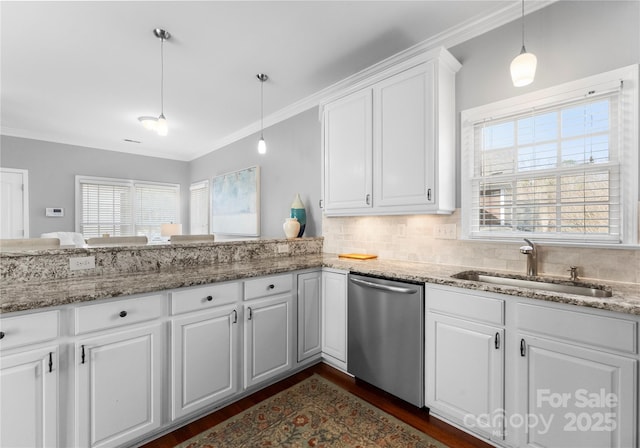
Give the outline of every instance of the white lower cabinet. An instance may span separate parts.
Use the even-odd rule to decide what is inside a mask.
[[[638,320],[605,313],[590,312],[584,309],[553,304],[546,307],[530,301],[519,300],[514,303],[516,325],[512,354],[515,383],[513,410],[507,431],[514,435],[513,442],[522,447],[626,448],[638,446],[637,432],[638,428]],[[520,424],[517,416],[522,416],[528,424]]]
[[[472,426],[488,438],[502,439],[503,429],[502,421],[497,419],[504,406],[503,388],[504,354],[502,341],[504,341],[504,329],[490,326],[429,312],[427,316],[427,352],[426,363],[427,377],[426,400],[427,406],[438,411],[452,420],[467,426]]]
[[[521,345],[518,366],[518,388],[517,392],[518,406],[514,415],[527,416],[528,425],[519,424],[520,419],[512,419],[513,428],[506,428],[518,434],[518,447],[624,448],[637,446],[635,436],[638,417],[636,411],[637,400],[636,377],[637,361],[630,358],[523,334],[517,334]]]
[[[22,447],[27,448],[52,447],[58,446],[58,346],[51,346],[2,356],[0,367],[0,446],[16,448]]]
[[[345,371],[347,370],[347,282],[348,274],[345,272],[339,272],[323,270],[321,291],[322,297],[322,352],[323,358],[333,365]]]
[[[298,288],[297,303],[298,325],[297,337],[298,343],[298,363],[321,353],[321,287],[322,271],[298,274],[297,279]]]
[[[282,275],[245,281],[244,326],[244,388],[250,387],[273,378],[293,368],[293,313],[292,274]]]
[[[76,446],[93,447],[111,447],[120,446],[161,426],[162,386],[161,375],[163,363],[162,352],[164,348],[162,324],[157,324],[124,330],[99,336],[80,339],[75,343],[76,361],[76,407],[75,411],[76,431]]]
[[[239,330],[240,322],[237,303],[240,297],[240,283],[225,283],[187,289],[171,292],[171,313],[176,315],[170,320],[171,342],[171,419],[174,420],[204,408],[232,395],[238,391],[239,342]]]
[[[426,391],[425,403],[433,412],[488,438],[500,441],[503,437],[503,421],[499,418],[504,408],[504,354],[503,301],[467,293],[451,288],[427,285],[425,292],[426,302],[426,353],[425,357]]]
[[[59,311],[46,311],[19,315],[14,317],[0,317],[0,447],[33,448],[61,446],[58,435],[59,417],[59,373],[60,369],[58,337],[59,333]]]
[[[237,393],[238,337],[238,315],[235,305],[193,314],[174,319],[171,323],[172,363],[171,367],[172,377],[171,387],[172,419],[178,418],[205,407]]]
[[[121,446],[160,427],[162,423],[163,384],[166,346],[165,337],[165,327],[161,320],[166,311],[166,297],[163,293],[81,306],[74,309],[76,338],[74,344],[74,398],[75,446],[90,447],[112,447]]]

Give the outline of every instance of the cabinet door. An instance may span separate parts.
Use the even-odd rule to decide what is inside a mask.
[[[202,312],[194,313],[171,320],[172,359],[171,364],[172,378],[171,382],[172,420],[216,402],[237,392],[238,340],[238,313],[234,306],[228,306]]]
[[[264,299],[256,299],[247,303],[244,307],[245,324],[244,328],[245,360],[245,388],[271,378],[287,371],[292,367],[292,357],[293,353],[292,346],[292,294],[287,294]]]
[[[504,406],[503,388],[504,354],[503,346],[504,329],[480,324],[431,312],[428,312],[426,326],[426,405],[432,409],[462,425],[493,439],[502,439],[503,432],[502,421],[498,418]]]
[[[329,104],[325,107],[323,120],[324,150],[324,209],[326,213],[370,208],[372,204],[371,196],[372,190],[372,94],[370,89],[366,89]]]
[[[298,315],[298,361],[300,362],[321,352],[321,299],[320,295],[321,287],[321,272],[298,274],[298,307],[297,311]]]
[[[379,83],[374,86],[374,176],[374,208],[402,207],[402,210],[409,210],[406,206],[424,206],[434,203],[436,195],[434,180],[436,162],[435,150],[434,116],[435,112],[434,93],[434,63],[426,63],[393,76]]]
[[[0,402],[0,447],[23,447],[28,448],[57,446],[58,404],[58,355],[57,346],[53,346],[31,351],[23,351],[14,355],[2,356],[0,363],[0,391],[2,398]]]
[[[161,392],[162,352],[163,348],[161,323],[156,325],[128,330],[80,340],[76,342],[75,350],[76,380],[76,446],[91,447],[110,447],[122,445],[159,427],[161,420]]]
[[[528,425],[517,424],[522,418],[512,416],[508,420],[513,426],[506,431],[514,431],[518,436],[517,445],[523,447],[567,447],[586,448],[629,447],[636,446],[637,406],[637,363],[634,359],[570,345],[560,342],[518,334],[517,389],[517,405],[516,414],[528,418]]]
[[[338,273],[328,272],[323,272],[322,277],[322,323],[323,327],[322,334],[322,352],[343,363],[342,367],[346,370],[347,356],[347,275]]]

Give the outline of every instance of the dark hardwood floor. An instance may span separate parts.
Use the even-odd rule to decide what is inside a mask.
[[[491,448],[491,446],[431,416],[425,411],[421,411],[399,399],[364,382],[355,379],[321,362],[292,376],[225,407],[153,441],[141,448],[171,448],[241,412],[281,391],[286,389],[309,377],[315,373],[399,419],[447,445],[452,448]]]

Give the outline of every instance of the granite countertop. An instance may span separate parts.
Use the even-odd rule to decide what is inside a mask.
[[[126,274],[78,277],[72,279],[25,282],[4,282],[0,288],[0,313],[14,312],[135,294],[147,293],[198,285],[280,273],[309,268],[328,267],[368,275],[396,278],[400,280],[438,284],[556,302],[578,305],[631,314],[640,315],[640,284],[596,281],[612,288],[613,296],[609,298],[596,298],[524,288],[503,286],[452,278],[453,274],[473,268],[388,260],[356,260],[342,259],[333,254],[315,254],[290,257],[268,258],[246,262],[222,263],[185,268],[164,269],[148,272],[134,272]]]

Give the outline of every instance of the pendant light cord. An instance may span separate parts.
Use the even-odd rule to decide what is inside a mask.
[[[261,122],[261,139],[263,139],[263,127],[264,129],[263,122],[263,115],[264,117],[263,108],[263,92],[264,80],[261,79]]]
[[[525,46],[525,35],[524,16],[524,0],[522,0],[522,18],[521,23],[522,43],[522,48],[521,53],[526,53]]]
[[[163,97],[164,77],[164,73],[163,54],[163,50],[164,38],[161,38],[161,90],[161,115],[163,115],[163,103],[164,101]]]

